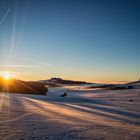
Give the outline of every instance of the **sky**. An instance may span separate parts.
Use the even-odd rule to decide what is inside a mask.
[[[47,79],[53,77],[60,77],[65,79],[69,79],[93,82],[121,82],[134,81],[140,78],[140,0],[0,0],[0,72],[9,71],[14,74],[17,78],[25,80],[34,80]]]

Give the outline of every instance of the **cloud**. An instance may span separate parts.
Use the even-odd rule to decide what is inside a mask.
[[[38,63],[38,65],[47,66],[51,66],[53,64],[47,63],[43,63],[45,62],[41,63]]]

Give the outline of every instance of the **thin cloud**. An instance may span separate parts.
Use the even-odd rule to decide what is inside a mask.
[[[36,65],[0,65],[0,67],[5,67],[8,68],[6,67],[17,68],[32,68],[45,67],[50,65],[38,64]]]
[[[38,63],[38,65],[47,66],[51,66],[53,64],[47,63],[43,63],[45,62],[41,63]]]

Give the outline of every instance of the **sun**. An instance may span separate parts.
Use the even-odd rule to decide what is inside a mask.
[[[5,80],[9,80],[14,76],[9,72],[3,72],[3,74],[2,75]]]

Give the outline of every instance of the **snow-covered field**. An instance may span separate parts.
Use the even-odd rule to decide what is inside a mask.
[[[47,94],[47,96],[41,96],[20,94],[0,93],[0,140],[51,140],[140,140],[140,89],[124,90],[117,91],[117,90],[112,91],[106,90],[93,90],[83,89],[79,87],[67,87],[65,88],[51,88]],[[67,97],[60,97],[61,94],[66,91],[68,95]]]

